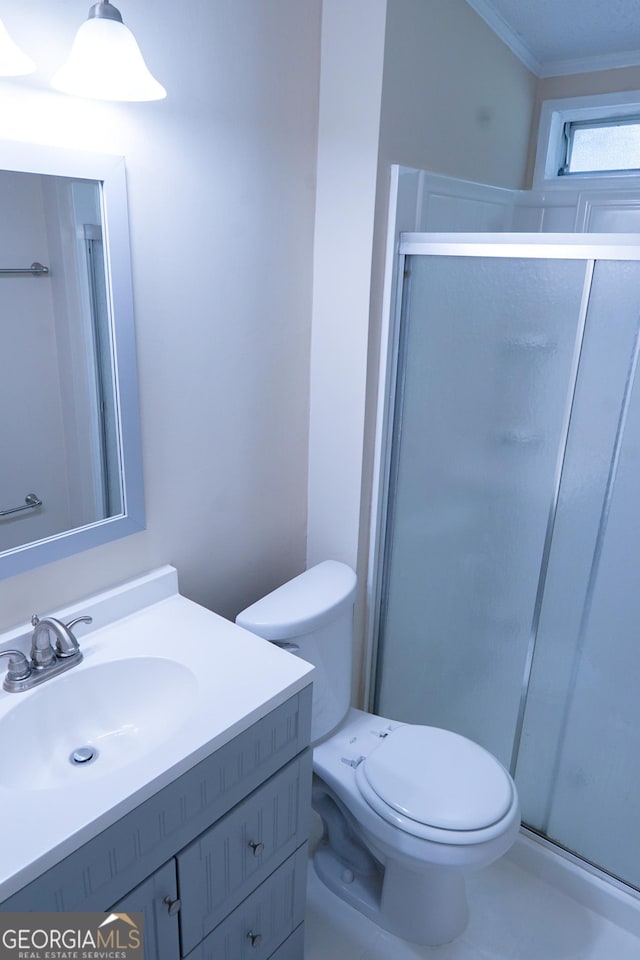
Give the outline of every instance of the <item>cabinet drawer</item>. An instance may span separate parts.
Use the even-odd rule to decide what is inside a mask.
[[[287,860],[188,955],[188,960],[267,960],[301,923],[304,918],[307,863],[307,843]]]
[[[143,939],[145,960],[176,960],[179,954],[178,916],[170,911],[164,900],[177,901],[176,867],[173,858],[140,885],[111,907],[109,912],[130,913],[141,912],[144,916],[144,924]]]
[[[181,920],[182,952],[186,955],[307,839],[309,830],[312,753],[309,749],[281,770],[177,856],[180,896],[182,901]]]

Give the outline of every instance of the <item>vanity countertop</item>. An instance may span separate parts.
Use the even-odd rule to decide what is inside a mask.
[[[63,620],[86,613],[95,617],[91,632],[76,631],[85,659],[74,668],[25,693],[0,692],[0,728],[4,750],[0,772],[0,805],[4,826],[0,858],[0,901],[5,899],[312,682],[313,667],[180,595],[174,568],[166,567],[56,613]],[[85,744],[98,748],[96,760],[78,767],[69,760],[71,752]],[[27,628],[0,635],[0,649],[15,645],[25,650]]]

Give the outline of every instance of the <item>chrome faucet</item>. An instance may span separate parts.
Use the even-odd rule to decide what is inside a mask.
[[[92,620],[90,616],[78,617],[66,624],[52,617],[41,619],[35,614],[31,621],[34,628],[31,640],[30,661],[18,650],[3,651],[0,656],[9,656],[9,667],[3,683],[3,688],[10,692],[21,692],[65,671],[81,662],[83,656],[72,630],[75,625],[82,622],[91,624]],[[54,636],[56,643],[51,643]]]
[[[33,627],[31,657],[34,664],[43,666],[47,666],[54,662],[56,658],[66,659],[80,653],[79,644],[71,631],[74,626],[80,622],[91,623],[93,618],[86,616],[79,617],[66,624],[52,617],[41,619],[34,614],[31,621]],[[50,633],[56,637],[55,649],[51,642]]]

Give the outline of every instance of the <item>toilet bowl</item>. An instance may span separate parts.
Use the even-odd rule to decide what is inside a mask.
[[[314,866],[320,878],[332,891],[382,927],[407,940],[422,944],[438,945],[455,939],[465,928],[468,917],[464,870],[486,866],[503,855],[515,841],[520,825],[519,801],[513,779],[495,757],[471,740],[441,728],[396,722],[349,707],[353,604],[356,582],[355,573],[344,564],[325,560],[238,614],[237,623],[315,664],[312,724],[314,782],[312,802],[323,823],[323,836],[314,854]]]
[[[465,738],[439,728],[400,724],[352,708],[336,733],[315,747],[313,802],[324,823],[324,836],[313,857],[317,873],[330,889],[387,930],[414,942],[435,945],[453,940],[465,929],[468,915],[463,869],[484,867],[505,854],[516,838],[520,825],[519,803],[512,779],[492,755]]]

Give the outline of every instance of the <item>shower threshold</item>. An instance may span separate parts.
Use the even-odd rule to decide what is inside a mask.
[[[553,841],[524,825],[515,844],[506,856],[509,860],[572,898],[581,904],[635,936],[640,937],[640,891],[606,872]]]

